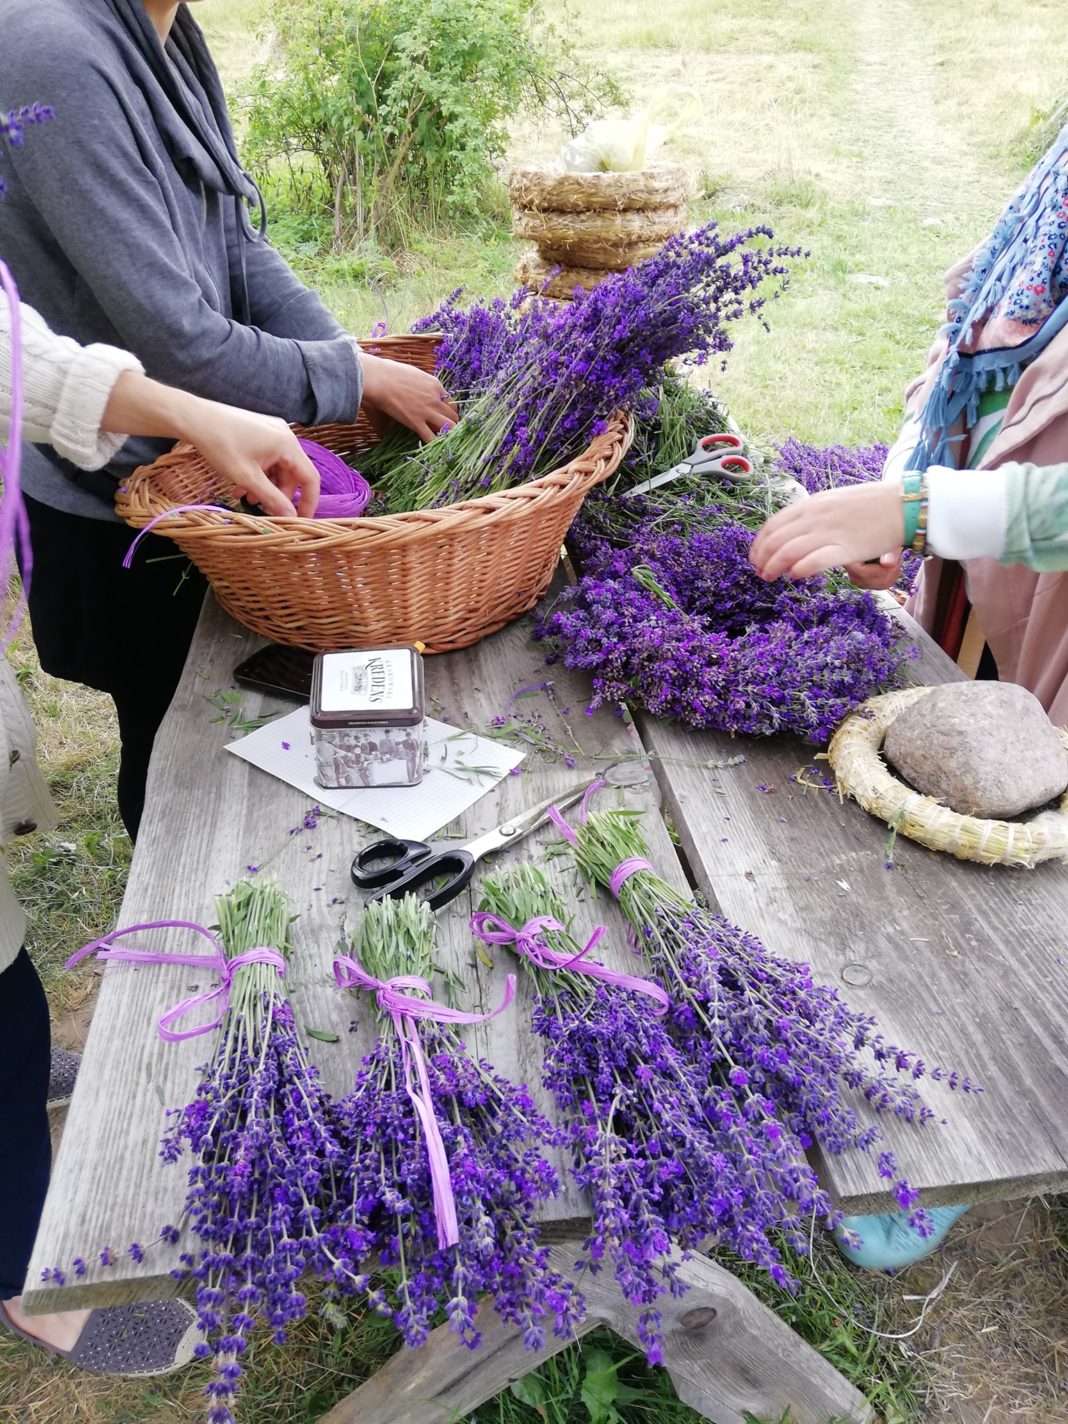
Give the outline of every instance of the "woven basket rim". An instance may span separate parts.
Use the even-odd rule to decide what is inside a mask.
[[[844,719],[832,737],[827,754],[840,794],[848,794],[865,810],[902,835],[928,847],[974,863],[1029,868],[1047,860],[1068,860],[1068,790],[1061,796],[1057,811],[1037,811],[1031,820],[1021,821],[971,816],[954,811],[936,799],[911,788],[891,771],[882,754],[886,733],[898,714],[934,690],[934,685],[906,688],[872,697]],[[1068,729],[1055,728],[1062,743],[1068,750]]]
[[[484,524],[525,514],[532,502],[569,492],[574,485],[587,482],[591,472],[574,466],[587,460],[603,441],[607,447],[628,440],[633,425],[629,412],[617,409],[606,421],[606,429],[568,463],[533,480],[525,481],[508,489],[433,509],[340,519],[253,515],[239,509],[223,511],[189,508],[169,519],[161,517],[181,506],[162,496],[152,484],[152,473],[156,466],[196,452],[192,445],[183,442],[152,464],[138,467],[126,480],[115,507],[128,525],[138,529],[159,518],[152,531],[173,538],[209,535],[253,539],[259,543],[273,531],[312,544],[375,538],[380,547],[392,536],[405,542],[434,537],[446,528],[479,516]],[[145,495],[145,514],[129,509],[133,494]],[[314,428],[292,425],[293,432],[302,437],[314,436]]]

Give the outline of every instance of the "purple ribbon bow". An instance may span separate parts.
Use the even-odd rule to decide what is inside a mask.
[[[431,997],[431,986],[419,976],[405,975],[382,981],[369,974],[356,959],[340,955],[334,962],[334,974],[339,987],[346,989],[360,988],[375,992],[377,1007],[390,1015],[400,1043],[406,1090],[422,1124],[431,1179],[439,1248],[455,1245],[459,1242],[459,1228],[448,1160],[433,1104],[428,1073],[415,1020],[422,1019],[441,1023],[472,1024],[488,1021],[509,1007],[515,996],[515,975],[508,975],[504,997],[498,1008],[484,1014],[471,1014],[436,1003]],[[413,1063],[418,1086],[413,1080]]]
[[[218,975],[220,982],[216,989],[194,994],[163,1014],[158,1021],[158,1033],[167,1042],[178,1042],[210,1032],[221,1024],[229,1007],[232,981],[237,970],[248,964],[263,963],[273,966],[281,978],[285,971],[285,959],[277,949],[264,946],[255,947],[229,959],[217,937],[202,926],[184,921],[167,920],[140,924],[112,932],[82,947],[65,962],[68,970],[92,954],[101,960],[140,964],[176,964],[209,969]],[[111,947],[114,941],[131,934],[161,928],[180,928],[192,930],[210,941],[216,952],[207,954],[153,952]],[[182,1032],[172,1032],[169,1026],[194,1008],[220,998],[224,1000],[214,1021]]]
[[[479,911],[472,915],[470,925],[473,932],[487,944],[511,945],[517,954],[544,969],[573,969],[613,986],[641,993],[653,1000],[657,1007],[653,1011],[656,1016],[662,1016],[670,1007],[670,998],[660,986],[647,979],[613,971],[603,964],[586,958],[606,931],[604,926],[597,927],[584,948],[575,955],[568,957],[552,949],[542,938],[546,931],[555,930],[566,932],[566,927],[552,916],[538,916],[517,929],[503,919],[489,912]]]

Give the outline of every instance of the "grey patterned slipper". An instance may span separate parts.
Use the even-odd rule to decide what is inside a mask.
[[[71,1098],[81,1059],[80,1054],[54,1047],[51,1051],[50,1072],[47,1101],[49,1111],[69,1104]]]
[[[203,1337],[196,1322],[196,1313],[186,1301],[168,1300],[96,1309],[91,1312],[78,1340],[70,1351],[61,1350],[24,1331],[10,1318],[4,1304],[0,1301],[0,1322],[21,1338],[94,1374],[138,1378],[163,1376],[183,1368],[193,1357],[195,1347]]]

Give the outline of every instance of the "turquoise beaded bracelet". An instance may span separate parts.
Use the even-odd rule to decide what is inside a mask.
[[[904,546],[921,556],[925,554],[927,525],[928,505],[927,479],[925,473],[913,472],[905,475],[902,482],[902,498],[904,505]]]

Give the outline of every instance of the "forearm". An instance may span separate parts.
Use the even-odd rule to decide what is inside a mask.
[[[196,396],[152,380],[137,371],[122,373],[114,385],[101,418],[101,431],[121,433],[125,437],[141,435],[175,439],[186,438],[197,416],[209,403]]]

